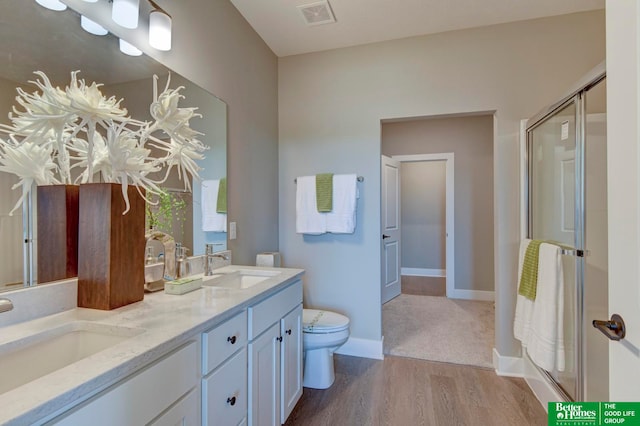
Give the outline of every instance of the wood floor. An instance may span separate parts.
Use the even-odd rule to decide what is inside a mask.
[[[398,357],[386,357],[384,361],[336,355],[336,380],[332,387],[326,390],[305,389],[301,399],[287,421],[285,426],[304,425],[364,426],[375,425],[404,426],[433,425],[452,426],[457,425],[508,426],[547,425],[547,416],[545,411],[522,379],[497,376],[493,370],[474,367],[432,362]]]
[[[401,293],[406,294],[424,296],[431,296],[446,297],[446,277],[433,277],[411,276],[402,275],[401,278]]]

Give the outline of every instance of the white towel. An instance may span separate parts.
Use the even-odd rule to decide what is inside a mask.
[[[542,368],[548,371],[564,371],[565,363],[564,335],[563,331],[564,297],[564,285],[562,261],[560,251],[560,247],[552,244],[543,243],[540,245],[539,258],[537,295],[534,302],[530,325],[530,333],[526,345],[527,351],[532,361]]]
[[[333,208],[331,212],[326,213],[327,232],[336,233],[354,233],[356,225],[356,209],[357,187],[357,174],[347,174],[343,175],[333,175]]]
[[[202,220],[202,230],[205,232],[226,232],[227,228],[227,215],[222,213],[217,213],[217,202],[219,186],[219,180],[202,180],[201,200]]]
[[[514,323],[514,337],[522,342],[522,343],[526,348],[530,333],[530,329],[532,313],[533,313],[534,301],[529,299],[522,295],[518,294],[518,287],[520,282],[524,260],[524,257],[528,246],[531,241],[530,239],[523,239],[520,243],[518,273],[518,280],[516,284],[516,305]]]
[[[327,218],[326,213],[319,213],[317,209],[316,194],[316,176],[303,176],[297,178],[296,195],[296,232],[303,234],[319,235],[327,232]]]

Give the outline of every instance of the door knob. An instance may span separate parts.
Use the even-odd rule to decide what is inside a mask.
[[[617,314],[613,314],[610,320],[606,321],[598,320],[593,320],[592,325],[600,331],[611,340],[618,341],[624,339],[626,333],[626,329],[625,324],[621,316]]]
[[[391,236],[384,234],[382,235],[382,239],[386,239],[391,237]]]

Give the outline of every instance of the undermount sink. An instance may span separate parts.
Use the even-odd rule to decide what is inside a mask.
[[[262,282],[280,274],[280,271],[266,270],[243,269],[227,273],[214,274],[208,277],[203,283],[203,285],[207,286],[242,290],[250,288]]]
[[[96,323],[88,321],[74,321],[51,329],[12,341],[0,345],[0,394],[9,391],[74,363],[142,333],[143,329],[132,328]]]

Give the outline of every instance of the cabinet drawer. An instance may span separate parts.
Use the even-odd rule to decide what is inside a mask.
[[[203,410],[202,415],[203,425],[215,426],[236,426],[247,417],[247,352],[244,348],[226,362],[207,378],[203,379],[202,388],[202,404]]]
[[[197,341],[192,341],[134,376],[97,395],[85,403],[58,418],[54,419],[53,424],[72,425],[140,425],[148,423],[198,385],[198,345]]]
[[[263,301],[253,306],[248,308],[248,316],[249,328],[248,332],[250,340],[255,338],[280,319],[285,314],[293,309],[298,305],[302,303],[302,298],[303,294],[301,281],[298,280],[283,290]]]
[[[203,333],[203,354],[202,373],[205,375],[217,368],[220,364],[239,349],[245,345],[247,341],[247,312],[244,311],[222,324],[207,332]]]

